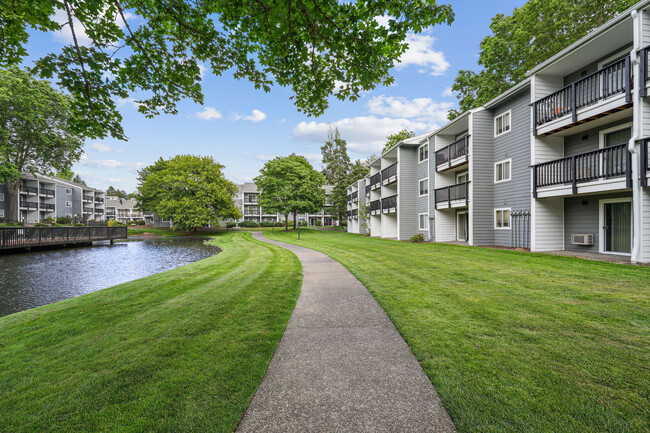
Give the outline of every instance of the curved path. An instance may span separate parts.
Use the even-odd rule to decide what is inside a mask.
[[[334,432],[389,432],[399,431],[454,432],[455,428],[428,378],[405,342],[383,310],[366,288],[346,269],[339,263],[322,253],[306,248],[266,239],[261,232],[253,232],[254,239],[277,245],[290,250],[298,256],[303,266],[303,281],[301,293],[284,334],[270,363],[266,374],[238,428],[237,432],[294,432],[311,431]]]

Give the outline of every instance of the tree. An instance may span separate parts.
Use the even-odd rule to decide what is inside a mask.
[[[415,132],[405,129],[402,130],[387,137],[387,141],[382,151],[382,154],[389,150],[404,140],[415,136]]]
[[[369,172],[369,167],[365,163],[360,160],[356,160],[352,166],[347,177],[347,184],[350,185],[355,182],[365,177]]]
[[[75,174],[72,180],[74,182],[81,185],[86,186],[87,186],[86,182],[82,179],[80,175],[76,174]]]
[[[325,197],[325,193],[323,189],[324,178],[322,174],[313,168],[304,157],[293,154],[286,157],[277,157],[265,163],[259,174],[254,180],[257,186],[261,191],[259,201],[260,207],[268,211],[280,213],[285,216],[285,230],[288,230],[288,214],[294,214],[294,227],[296,229],[297,215],[304,213],[315,213],[323,208]]]
[[[328,137],[321,149],[323,169],[322,172],[326,183],[333,185],[337,183],[342,177],[346,176],[350,168],[351,162],[347,152],[347,142],[341,138],[338,128],[333,131],[330,126],[328,134]]]
[[[360,199],[358,210],[358,218],[360,226],[367,236],[371,236],[370,213],[370,202],[367,200],[361,201]]]
[[[109,186],[106,191],[106,195],[109,196],[116,196],[124,199],[129,198],[129,196],[134,194],[128,194],[123,190],[114,188],[113,186]]]
[[[74,112],[72,99],[53,89],[47,81],[38,80],[23,70],[13,67],[7,70],[0,70],[0,182],[7,182],[9,195],[8,220],[13,222],[17,217],[18,194],[21,173],[45,173],[68,170],[74,161],[78,160],[82,152],[83,139],[75,130],[72,124]]]
[[[222,220],[239,218],[240,214],[234,203],[234,198],[238,190],[235,184],[225,179],[222,171],[224,166],[216,162],[212,158],[190,155],[179,155],[168,160],[160,159],[150,166],[146,167],[138,172],[138,191],[137,198],[140,209],[147,209],[158,214],[161,218],[171,220],[174,228],[187,230],[194,229]]]
[[[27,56],[36,56],[28,42],[30,33],[64,30],[73,38],[71,44],[36,60],[35,69],[45,78],[57,77],[59,85],[69,92],[75,100],[74,109],[78,115],[77,130],[89,136],[124,138],[120,114],[117,110],[115,100],[134,94],[141,95],[139,111],[148,116],[164,113],[176,113],[178,101],[186,97],[203,104],[201,72],[204,62],[216,77],[231,71],[236,79],[247,79],[257,88],[268,92],[273,84],[291,88],[294,101],[299,110],[311,115],[321,115],[328,106],[328,97],[332,94],[342,100],[357,100],[361,92],[395,82],[390,72],[407,48],[406,37],[411,32],[418,33],[434,25],[454,21],[450,5],[437,5],[434,1],[401,0],[341,2],[316,0],[235,2],[224,0],[185,1],[181,0],[58,0],[35,2],[3,2],[0,11],[2,38],[0,42],[0,67],[21,64]],[[386,24],[380,24],[376,17],[391,17]]]
[[[494,17],[490,26],[492,34],[483,39],[480,45],[480,53],[478,63],[482,68],[479,72],[460,70],[452,87],[459,100],[459,110],[451,110],[449,114],[451,120],[463,112],[483,105],[526,78],[526,72],[582,37],[589,31],[603,24],[622,11],[634,4],[637,0],[531,0],[508,16],[499,14]]]
[[[50,174],[61,179],[62,179],[77,183],[84,186],[87,186],[86,182],[82,179],[80,175],[76,174],[70,169],[65,169],[60,171],[55,173],[55,174],[51,172]]]

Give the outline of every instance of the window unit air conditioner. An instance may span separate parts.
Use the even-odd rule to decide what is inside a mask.
[[[593,245],[593,239],[594,235],[592,234],[572,234],[571,237],[571,243],[575,245]]]

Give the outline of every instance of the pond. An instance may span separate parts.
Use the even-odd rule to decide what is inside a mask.
[[[81,295],[185,265],[212,256],[220,251],[217,247],[204,244],[206,238],[196,237],[176,237],[123,241],[111,245],[105,244],[73,248],[0,255],[0,316],[6,315]]]

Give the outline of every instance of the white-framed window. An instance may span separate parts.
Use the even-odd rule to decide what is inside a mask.
[[[428,178],[424,178],[419,181],[419,196],[423,196],[428,195],[429,191],[429,180]]]
[[[604,148],[613,146],[621,144],[627,144],[631,137],[632,133],[632,122],[623,124],[610,128],[599,131],[599,147]]]
[[[511,227],[510,217],[510,213],[511,209],[509,208],[503,208],[499,209],[495,209],[495,229],[504,229],[509,230]]]
[[[65,201],[65,207],[67,208],[71,208],[72,206],[72,201]]]
[[[456,184],[460,184],[465,183],[469,181],[469,174],[466,170],[465,172],[457,173],[456,178]]]
[[[2,209],[0,209],[0,218],[4,218],[5,216],[5,211]]]
[[[422,231],[428,231],[429,227],[429,223],[428,214],[426,213],[420,213],[419,215],[418,213],[419,226],[419,230]]]
[[[429,145],[428,142],[419,147],[418,150],[418,160],[420,163],[425,161],[428,160],[429,149]]]
[[[0,193],[0,201],[4,201],[4,193]]]
[[[505,134],[511,130],[511,109],[506,112],[501,114],[494,119],[494,136],[496,137]]]
[[[511,180],[511,170],[512,160],[508,159],[495,163],[494,168],[495,168],[494,175],[494,182],[497,183],[509,181]]]
[[[66,188],[65,190],[65,194],[67,195],[71,195],[72,193],[72,189],[70,188]]]

